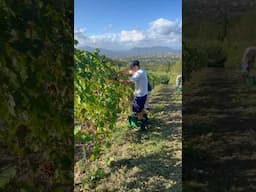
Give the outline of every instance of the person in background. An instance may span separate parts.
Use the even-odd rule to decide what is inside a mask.
[[[176,89],[181,89],[182,87],[182,75],[178,75],[176,78]]]
[[[252,65],[255,59],[256,53],[256,47],[248,47],[244,52],[242,60],[241,70],[242,72],[242,76],[244,80],[248,77],[249,77],[250,71],[252,67]]]
[[[120,82],[125,83],[133,83],[135,84],[134,97],[133,101],[132,110],[136,114],[141,125],[141,130],[144,130],[145,128],[146,121],[144,107],[145,109],[145,104],[147,99],[148,91],[148,83],[147,72],[143,69],[140,67],[140,63],[138,60],[134,60],[130,65],[130,69],[118,72],[128,75],[132,75],[126,80],[122,80],[124,79],[119,80]]]

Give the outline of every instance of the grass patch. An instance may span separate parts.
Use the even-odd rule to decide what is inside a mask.
[[[142,133],[139,132],[135,129],[128,129],[126,117],[123,117],[117,124],[117,128],[112,137],[112,146],[104,151],[104,154],[97,160],[93,162],[86,169],[85,167],[81,176],[81,182],[75,187],[75,191],[125,191],[123,192],[136,191],[140,192],[147,191],[181,191],[181,136],[177,135],[182,125],[171,125],[167,115],[162,115],[162,112],[175,115],[171,107],[174,104],[171,102],[182,102],[173,97],[175,96],[170,85],[159,85],[153,89],[150,99],[151,100],[150,105],[152,109],[149,114],[150,120],[150,126],[149,131]],[[161,102],[155,102],[156,97]],[[80,166],[82,166],[84,162],[80,161]],[[179,118],[181,119],[181,114]]]

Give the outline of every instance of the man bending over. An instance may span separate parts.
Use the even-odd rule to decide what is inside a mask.
[[[120,82],[127,83],[133,83],[135,84],[134,97],[133,101],[133,105],[132,109],[135,114],[136,112],[139,122],[140,120],[142,124],[141,129],[145,129],[144,125],[146,120],[144,117],[144,106],[147,99],[148,89],[148,83],[147,74],[145,70],[140,67],[140,63],[138,60],[134,60],[130,65],[130,69],[119,72],[121,73],[131,75],[128,80],[120,80]]]

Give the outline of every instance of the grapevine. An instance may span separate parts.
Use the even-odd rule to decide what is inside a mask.
[[[182,71],[185,82],[186,81],[190,80],[191,76],[193,71],[197,71],[206,66],[207,66],[207,53],[198,47],[192,47],[187,43],[183,42],[182,63]]]
[[[92,53],[83,50],[75,49],[75,75],[74,79],[75,93],[74,103],[75,107],[75,120],[78,125],[75,130],[75,134],[76,142],[79,143],[92,144],[92,149],[90,149],[91,153],[89,153],[87,158],[94,160],[101,155],[102,149],[104,145],[109,145],[109,138],[111,138],[119,114],[126,111],[129,107],[131,92],[131,88],[123,85],[118,82],[116,78],[120,78],[113,64],[106,57],[98,55],[100,51],[96,50]]]
[[[3,19],[0,23],[1,27],[1,49],[0,64],[1,68],[0,73],[1,80],[0,89],[0,137],[1,157],[9,160],[1,162],[1,170],[10,169],[13,174],[9,174],[4,183],[1,182],[0,191],[44,191],[65,190],[62,188],[72,187],[73,171],[73,136],[72,132],[73,122],[73,51],[73,19],[72,4],[66,1],[55,2],[29,1],[1,1],[0,6],[0,13]]]

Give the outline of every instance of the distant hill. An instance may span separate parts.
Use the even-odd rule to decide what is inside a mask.
[[[157,46],[153,47],[135,47],[131,49],[127,50],[116,51],[112,50],[105,49],[99,48],[101,54],[103,54],[109,57],[124,57],[135,56],[160,55],[180,55],[181,53],[181,51],[177,49],[175,49],[168,47]],[[91,51],[95,50],[95,48],[89,47],[83,47],[82,49],[89,51]]]
[[[129,54],[136,54],[134,55],[139,54],[166,54],[164,53],[169,54],[167,53],[172,54],[179,54],[180,52],[179,50],[167,47],[155,46],[156,47],[151,47],[145,48],[135,47],[129,50]]]

